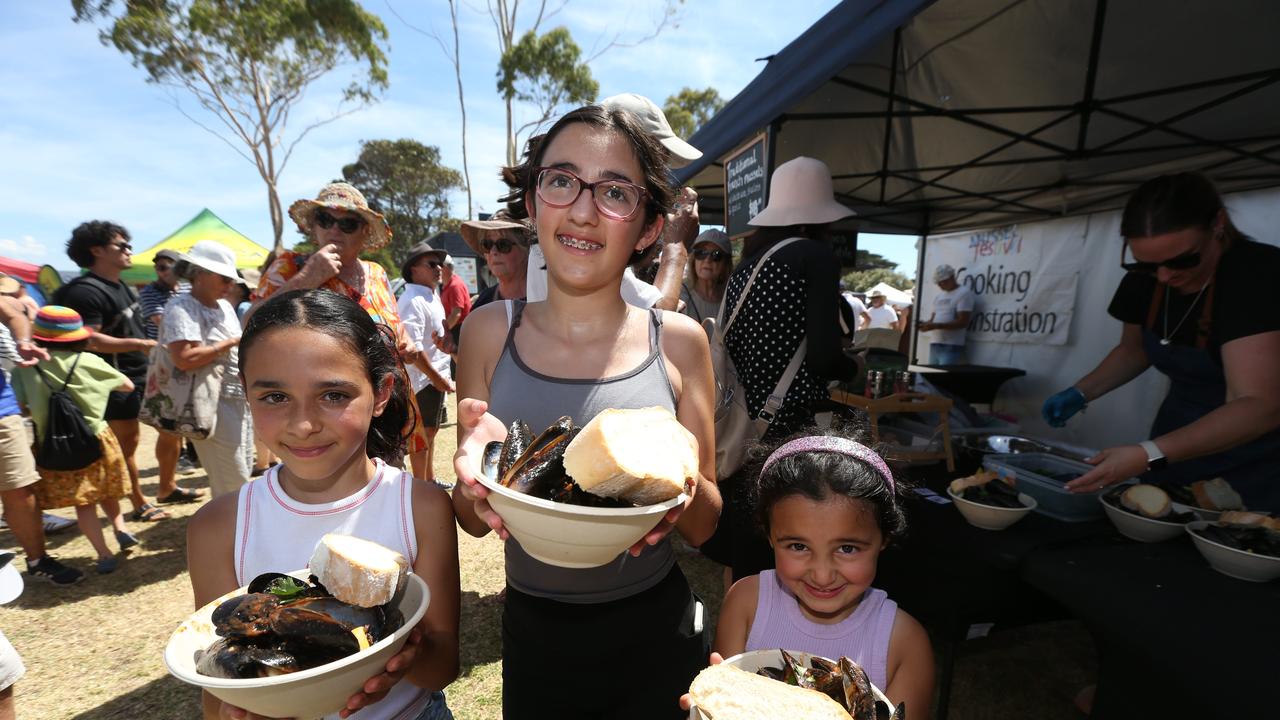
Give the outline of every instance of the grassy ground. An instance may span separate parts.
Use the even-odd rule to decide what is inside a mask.
[[[198,506],[169,506],[174,519],[158,523],[130,523],[144,544],[112,576],[93,575],[93,549],[74,529],[49,538],[49,553],[89,574],[84,582],[70,589],[31,583],[21,597],[0,609],[0,627],[25,659],[27,674],[14,688],[20,718],[95,720],[146,718],[156,720],[199,717],[198,692],[168,676],[161,656],[171,630],[190,612],[192,604],[184,554],[186,521]],[[1058,623],[1014,630],[964,644],[957,666],[950,718],[1035,717],[1047,720],[1075,720],[1070,698],[1093,673],[1093,648],[1078,623]],[[462,676],[448,688],[449,702],[459,720],[501,718],[500,620],[503,579],[502,545],[491,537],[478,540],[462,534],[460,540],[461,574],[463,597],[461,630]],[[719,569],[682,546],[679,559],[696,590],[707,602],[712,624],[719,602]],[[147,495],[155,495],[154,433],[144,427],[142,446],[137,455]],[[452,477],[453,427],[439,433],[436,465],[438,477]],[[207,487],[202,470],[180,477],[183,487]],[[10,532],[0,532],[0,545],[21,555]],[[69,509],[57,513],[71,518]]]

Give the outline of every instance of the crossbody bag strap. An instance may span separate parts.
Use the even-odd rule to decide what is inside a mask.
[[[779,380],[773,392],[767,398],[758,416],[758,420],[764,422],[766,427],[771,423],[782,406],[790,386],[798,373],[799,368],[806,354],[807,346],[807,338],[802,340],[785,371]]]
[[[751,287],[757,275],[763,268],[768,259],[776,252],[788,245],[800,240],[802,238],[791,238],[776,244],[767,251],[763,255],[752,270],[748,280],[726,321],[725,317],[726,305],[722,304],[717,324],[726,337],[731,324],[737,316],[749,293]]]

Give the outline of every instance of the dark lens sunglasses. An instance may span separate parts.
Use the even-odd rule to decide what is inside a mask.
[[[316,223],[323,229],[328,229],[332,227],[336,224],[341,232],[349,235],[354,233],[364,225],[365,221],[361,218],[345,217],[340,219],[336,218],[323,210],[318,210],[315,214],[314,218]]]
[[[126,241],[121,243],[111,243],[111,247],[115,248],[122,252],[132,252],[132,245]]]
[[[727,254],[723,250],[717,250],[696,249],[692,252],[695,259],[702,260],[709,259],[713,262],[720,262],[727,258]]]
[[[507,239],[502,239],[496,240],[486,239],[481,242],[481,246],[484,253],[488,253],[496,248],[498,254],[505,254],[509,252],[515,247],[515,243]]]
[[[1125,252],[1128,246],[1127,241],[1122,248],[1122,268],[1128,271],[1149,274],[1154,274],[1162,267],[1175,271],[1188,270],[1196,267],[1202,262],[1202,255],[1200,251],[1191,251],[1160,262],[1148,262],[1142,261],[1124,262]]]

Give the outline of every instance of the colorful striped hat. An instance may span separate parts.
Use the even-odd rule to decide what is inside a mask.
[[[89,329],[85,328],[81,317],[78,312],[68,307],[55,305],[47,305],[40,309],[34,323],[32,337],[41,341],[51,343],[60,343],[80,341],[89,338],[92,333]]]

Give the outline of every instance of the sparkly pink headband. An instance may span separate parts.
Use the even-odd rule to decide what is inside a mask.
[[[844,438],[829,436],[808,436],[788,442],[773,452],[765,462],[760,472],[762,476],[778,461],[797,454],[811,452],[830,452],[837,453],[858,459],[872,466],[889,485],[891,498],[895,491],[894,479],[888,467],[879,455],[860,443]]]

